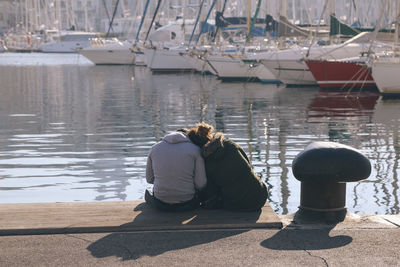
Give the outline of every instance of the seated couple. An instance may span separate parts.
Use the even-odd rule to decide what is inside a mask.
[[[186,211],[195,209],[200,206],[209,209],[225,209],[237,211],[256,211],[261,209],[265,204],[268,194],[266,186],[255,173],[248,158],[243,150],[239,145],[228,139],[220,132],[213,133],[213,127],[205,123],[198,123],[195,127],[188,130],[182,129],[167,135],[159,142],[152,147],[147,160],[146,179],[148,183],[153,184],[153,193],[146,190],[145,199],[147,203],[161,210],[168,211]]]

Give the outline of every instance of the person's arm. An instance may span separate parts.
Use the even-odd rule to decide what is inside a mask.
[[[152,165],[151,155],[149,153],[148,159],[147,157],[146,174],[146,180],[149,184],[153,184],[154,182],[154,173]]]
[[[237,147],[239,151],[248,163],[248,165],[249,163],[251,167],[251,163],[245,152],[242,148],[241,146],[237,145]]]
[[[195,166],[194,181],[195,187],[197,190],[201,190],[202,189],[206,186],[207,182],[204,160],[200,154],[196,157]]]

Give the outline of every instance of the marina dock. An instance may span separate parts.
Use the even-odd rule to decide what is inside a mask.
[[[126,202],[58,203],[30,204],[0,204],[0,249],[1,253],[0,266],[53,266],[57,265],[74,266],[248,266],[367,266],[399,266],[400,258],[400,215],[367,215],[349,214],[344,222],[337,224],[300,223],[293,221],[293,215],[276,215],[269,206],[265,206],[260,213],[233,213],[225,211],[200,210],[189,213],[163,213],[150,209],[141,201]]]
[[[116,232],[139,231],[169,230],[224,229],[273,228],[277,229],[282,228],[282,222],[268,204],[259,212],[234,212],[219,210],[212,210],[198,209],[194,211],[179,213],[170,213],[157,211],[140,201],[128,201],[124,202],[44,203],[22,204],[0,204],[0,235],[39,234],[93,233],[98,232]]]

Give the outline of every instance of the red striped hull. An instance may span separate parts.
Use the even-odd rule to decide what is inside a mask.
[[[317,82],[321,88],[333,88],[337,89],[354,88],[372,88],[377,89],[369,68],[366,67],[366,64],[357,62],[335,61],[306,60],[307,65]]]

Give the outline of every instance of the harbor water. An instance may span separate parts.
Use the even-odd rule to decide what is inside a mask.
[[[270,191],[269,202],[276,213],[285,214],[296,212],[300,199],[300,182],[293,177],[291,166],[294,157],[312,141],[334,141],[360,149],[372,162],[372,174],[367,180],[347,184],[347,206],[350,211],[358,213],[399,214],[400,112],[400,99],[383,99],[375,92],[352,92],[322,91],[317,87],[289,87],[256,83],[224,83],[214,77],[188,73],[184,74],[152,74],[146,67],[124,66],[96,66],[77,54],[25,54],[5,53],[0,56],[0,203],[17,203],[142,200],[145,188],[150,188],[145,179],[146,158],[150,148],[166,134],[181,127],[191,128],[196,122],[205,121],[242,146],[248,155],[257,173],[267,185]]]

